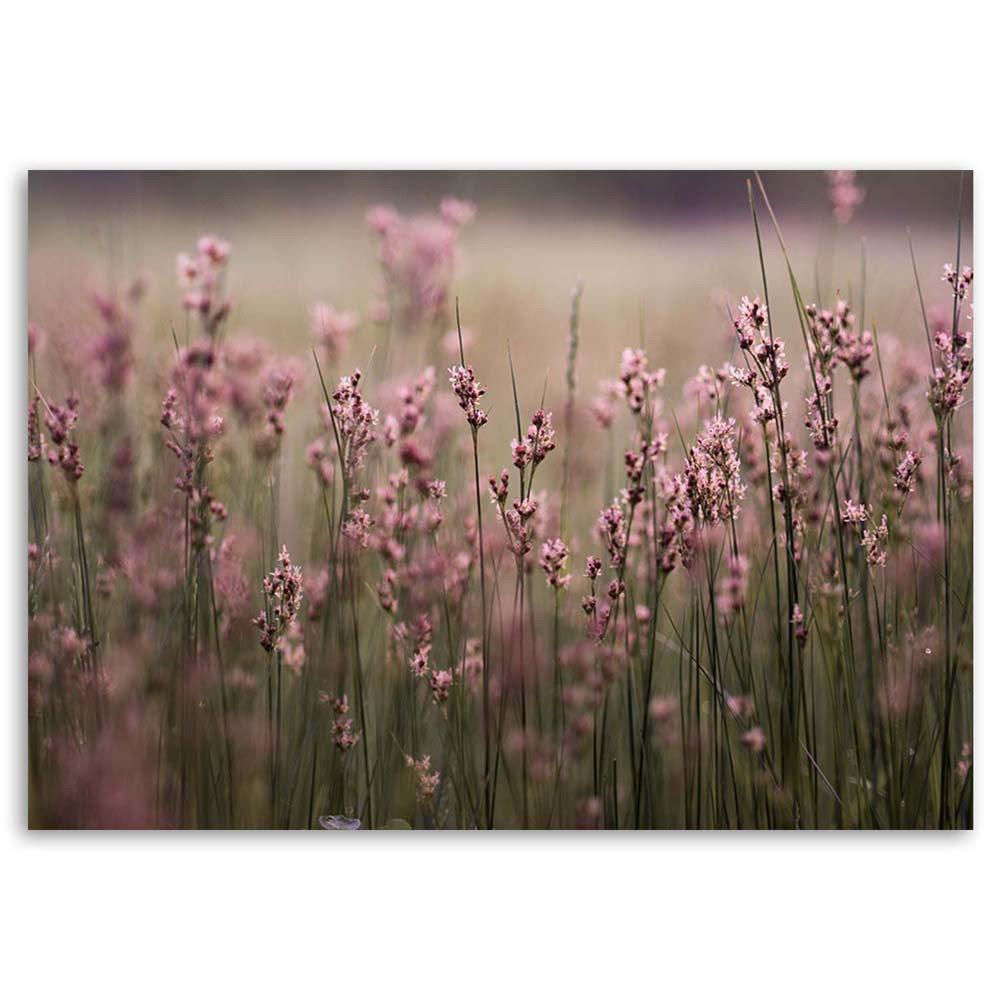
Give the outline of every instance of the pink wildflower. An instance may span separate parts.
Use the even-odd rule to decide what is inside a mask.
[[[485,389],[475,379],[474,371],[470,368],[461,365],[450,367],[449,372],[449,380],[470,426],[475,431],[486,424],[488,417],[478,406],[478,402],[485,394]]]
[[[542,569],[546,576],[546,581],[551,588],[557,591],[565,588],[570,579],[570,575],[562,575],[569,553],[567,546],[560,538],[546,540],[542,545],[540,561]]]
[[[266,606],[252,622],[260,629],[260,645],[269,653],[274,650],[279,640],[296,621],[302,598],[302,576],[301,567],[292,565],[287,549],[283,545],[274,570],[264,578],[263,584]]]
[[[865,190],[856,184],[856,172],[852,170],[832,170],[827,172],[829,199],[835,219],[838,223],[847,224],[865,199]]]
[[[740,461],[735,446],[736,420],[731,418],[727,420],[720,417],[709,422],[696,440],[685,463],[686,487],[693,513],[700,516],[707,524],[716,524],[738,514],[740,510],[739,502],[746,493],[740,475]]]
[[[318,303],[310,308],[310,317],[313,336],[329,360],[334,360],[343,353],[352,334],[357,330],[359,323],[358,315],[352,312],[338,312],[326,304]]]
[[[336,748],[343,754],[354,747],[360,741],[361,733],[353,731],[353,719],[348,715],[350,709],[347,694],[342,695],[339,699],[321,694],[321,699],[328,702],[334,714],[330,732],[331,740]]]
[[[406,767],[414,771],[417,784],[417,797],[420,802],[431,802],[440,783],[440,773],[431,771],[431,757],[427,754],[418,760],[406,754]]]

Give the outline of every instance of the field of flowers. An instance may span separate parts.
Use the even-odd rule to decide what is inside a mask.
[[[34,828],[531,829],[963,828],[972,826],[972,249],[967,228],[876,227],[864,243],[852,227],[865,205],[864,178],[837,171],[810,219],[783,223],[782,206],[754,174],[745,182],[745,220],[671,235],[607,224],[519,225],[455,196],[411,213],[381,203],[321,220],[339,236],[336,254],[311,237],[284,259],[252,224],[212,236],[152,217],[141,256],[50,213],[33,228],[29,260],[28,399],[29,824]]]

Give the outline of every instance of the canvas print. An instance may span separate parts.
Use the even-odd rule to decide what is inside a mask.
[[[27,421],[27,785],[30,828],[381,831],[955,829],[973,826],[972,515],[973,175],[956,171],[748,171],[33,172],[28,180]]]

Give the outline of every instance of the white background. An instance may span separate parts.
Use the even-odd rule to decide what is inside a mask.
[[[0,435],[5,568],[2,599],[10,656],[4,664],[4,775],[0,945],[3,992],[12,997],[500,996],[657,995],[971,997],[995,995],[997,794],[996,570],[997,420],[990,404],[997,367],[989,255],[997,220],[996,114],[985,91],[996,70],[995,32],[974,4],[778,3],[612,4],[584,13],[582,4],[511,3],[303,4],[91,3],[7,5],[0,63],[4,302],[9,320],[3,358],[4,433]],[[25,828],[24,545],[26,493],[23,432],[27,169],[31,167],[306,166],[962,167],[975,169],[977,378],[976,832],[965,835],[594,835],[386,838],[303,835],[28,835]]]

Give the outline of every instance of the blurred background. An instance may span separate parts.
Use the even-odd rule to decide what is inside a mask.
[[[748,171],[476,171],[196,172],[31,172],[29,180],[29,316],[50,340],[44,380],[51,390],[75,382],[80,342],[100,327],[90,298],[92,291],[122,294],[137,277],[146,285],[134,335],[140,383],[150,386],[168,369],[173,351],[171,324],[183,335],[185,317],[175,271],[178,251],[192,251],[200,234],[213,231],[233,244],[225,282],[234,308],[227,329],[263,339],[279,354],[298,356],[311,369],[310,307],[319,301],[361,317],[340,367],[367,366],[375,348],[381,376],[388,346],[391,370],[415,372],[423,363],[450,364],[458,357],[440,349],[454,325],[450,304],[440,324],[385,343],[368,310],[381,294],[376,239],[364,219],[369,206],[387,202],[407,216],[436,213],[442,197],[450,194],[477,204],[476,218],[460,231],[450,294],[460,296],[470,362],[491,390],[491,416],[504,421],[495,437],[500,462],[513,426],[506,355],[509,342],[525,407],[535,407],[543,392],[554,409],[563,397],[570,292],[579,277],[583,281],[578,391],[585,406],[601,380],[615,374],[623,346],[645,344],[653,364],[666,366],[668,400],[676,400],[700,364],[720,366],[732,356],[733,340],[728,314],[742,294],[761,294],[760,269],[747,195]],[[858,172],[850,211],[835,217],[830,176],[822,171],[769,172],[761,174],[807,300],[832,306],[839,294],[862,313],[862,254],[866,271],[863,322],[905,340],[924,341],[907,240],[910,230],[928,307],[948,302],[940,266],[954,260],[959,173],[950,171]],[[786,340],[793,369],[801,362],[801,341],[780,249],[757,191],[775,333]],[[965,174],[962,263],[971,261],[972,177]],[[292,422],[291,439],[304,441],[310,429]],[[159,395],[140,393],[155,408]]]
[[[727,170],[627,171],[504,170],[428,171],[122,171],[34,171],[31,175],[32,210],[48,205],[66,210],[86,206],[99,210],[171,209],[228,218],[252,212],[312,212],[319,206],[392,199],[401,209],[420,210],[448,193],[475,201],[486,209],[575,216],[582,214],[646,223],[693,219],[702,223],[742,217],[746,211],[745,180],[752,172]],[[957,198],[958,172],[881,170],[860,172],[857,179],[867,195],[857,214],[859,221],[953,224]],[[812,217],[827,198],[828,181],[824,170],[760,172],[774,202],[780,202],[787,215]]]

